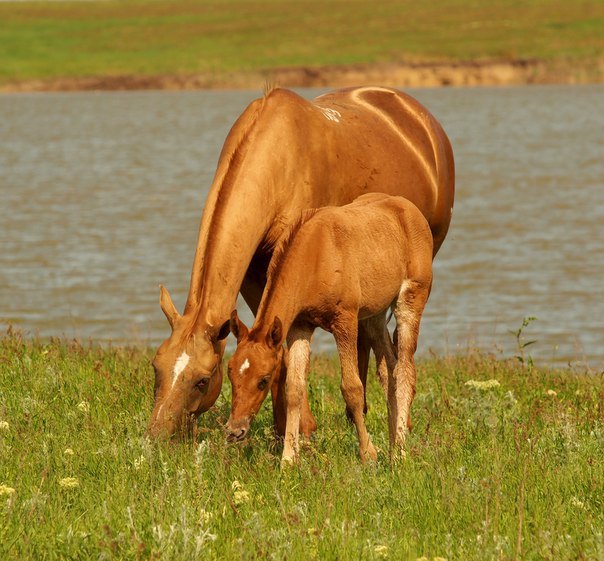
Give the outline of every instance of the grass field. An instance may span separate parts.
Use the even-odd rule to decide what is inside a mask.
[[[201,420],[196,438],[186,443],[152,444],[143,436],[153,397],[148,350],[83,348],[76,343],[25,341],[15,334],[0,339],[0,559],[346,559],[415,559],[481,560],[501,559],[604,560],[604,381],[601,375],[536,369],[482,355],[421,361],[417,396],[413,407],[414,431],[408,440],[407,457],[392,467],[387,458],[386,409],[374,376],[370,377],[368,427],[381,452],[377,465],[360,466],[354,430],[344,418],[336,361],[317,356],[312,367],[310,398],[319,426],[315,439],[304,446],[300,465],[282,472],[279,467],[280,446],[272,434],[270,407],[264,406],[246,446],[226,445],[221,427],[228,415],[228,383],[215,408]]]
[[[23,80],[112,75],[145,75],[242,72],[286,66],[313,66],[417,60],[457,60],[534,58],[548,60],[590,61],[604,56],[604,2],[597,0],[570,2],[566,0],[494,1],[441,0],[425,3],[396,0],[299,0],[295,2],[276,0],[222,0],[94,1],[82,2],[0,2],[0,84]]]

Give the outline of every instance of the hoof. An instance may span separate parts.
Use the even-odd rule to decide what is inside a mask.
[[[296,463],[296,459],[292,457],[282,457],[281,459],[280,466],[282,470],[287,470],[293,467]]]
[[[377,462],[377,452],[375,448],[370,441],[366,450],[360,452],[360,456],[362,463]]]
[[[310,438],[317,429],[317,423],[311,415],[310,417],[305,419],[301,417],[299,429],[301,434],[308,438]]]

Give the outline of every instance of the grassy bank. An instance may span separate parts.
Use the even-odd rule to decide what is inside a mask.
[[[519,365],[481,356],[423,361],[420,366],[418,392],[413,408],[414,430],[408,441],[408,455],[401,465],[390,466],[387,457],[386,410],[374,375],[371,379],[367,422],[375,442],[383,451],[376,466],[360,466],[354,429],[344,419],[336,363],[325,357],[316,358],[311,375],[311,405],[320,426],[315,439],[304,447],[300,466],[282,473],[279,468],[279,444],[272,435],[268,405],[256,421],[249,445],[226,445],[221,428],[230,411],[226,394],[202,420],[195,441],[171,445],[150,443],[142,436],[151,406],[152,381],[148,351],[125,349],[87,349],[75,344],[26,342],[12,336],[0,340],[0,556],[3,560],[112,558],[127,559],[436,559],[604,559],[604,384],[601,376],[524,369]],[[493,380],[486,388],[466,382]]]
[[[148,76],[194,74],[217,75],[255,72],[277,67],[341,65],[396,62],[401,60],[460,61],[487,59],[538,59],[552,62],[569,61],[575,66],[587,66],[604,55],[604,4],[598,0],[571,3],[564,0],[537,0],[527,4],[509,0],[470,3],[464,0],[439,0],[426,4],[396,0],[372,1],[303,0],[295,2],[244,0],[214,1],[171,0],[118,2],[93,0],[85,2],[0,2],[0,84],[39,79],[72,78],[125,75]]]

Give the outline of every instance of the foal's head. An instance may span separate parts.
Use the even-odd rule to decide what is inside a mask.
[[[268,330],[253,330],[249,332],[247,328],[239,319],[236,311],[232,311],[230,323],[231,331],[237,340],[237,348],[228,365],[228,375],[232,385],[232,395],[231,414],[226,426],[229,441],[240,441],[244,439],[250,427],[250,423],[259,410],[273,383],[276,379],[282,356],[282,345],[283,339],[281,322],[277,316]]]

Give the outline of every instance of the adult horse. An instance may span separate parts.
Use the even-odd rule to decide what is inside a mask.
[[[219,395],[222,383],[221,361],[230,318],[239,290],[254,313],[258,308],[272,251],[286,228],[296,219],[302,209],[332,205],[341,206],[366,193],[377,192],[403,196],[415,204],[427,219],[433,236],[434,255],[438,251],[448,231],[454,199],[454,163],[452,150],[445,132],[429,111],[413,98],[397,90],[381,87],[360,87],[329,92],[309,102],[288,89],[272,89],[248,106],[230,130],[219,158],[216,172],[203,212],[188,296],[183,315],[178,313],[166,289],[161,287],[160,305],[172,328],[171,336],[162,343],[153,360],[155,372],[155,402],[148,430],[151,435],[172,435],[178,430],[190,427],[194,419],[213,405]],[[284,434],[283,375],[272,388],[273,408],[278,433]],[[304,395],[300,430],[308,435],[316,426]],[[366,372],[369,352],[368,341],[359,333],[359,372]]]

